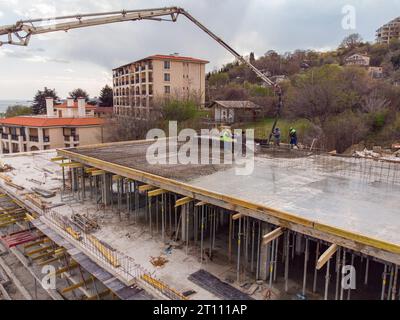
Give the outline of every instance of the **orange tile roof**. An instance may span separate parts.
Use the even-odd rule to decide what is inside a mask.
[[[67,102],[64,102],[64,103],[56,105],[54,105],[54,108],[67,108]],[[85,108],[90,110],[94,110],[96,107],[97,106],[93,106],[86,103]],[[75,101],[73,106],[71,107],[74,108],[78,108],[78,102]]]
[[[195,58],[182,56],[168,55],[164,55],[156,54],[158,55],[153,55],[146,58],[146,59],[163,60],[168,60],[185,61],[198,63],[202,63],[206,64],[210,62],[205,60]]]
[[[39,127],[64,127],[68,126],[72,127],[87,126],[95,126],[104,124],[104,120],[99,118],[57,118],[35,117],[26,117],[22,116],[20,117],[14,117],[10,118],[0,119],[0,125],[12,125],[16,126]]]

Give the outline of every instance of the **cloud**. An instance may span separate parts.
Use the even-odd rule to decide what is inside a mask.
[[[4,15],[1,21],[8,20],[3,24],[11,24],[20,19],[48,17],[62,15],[131,9],[152,8],[176,5],[184,8],[244,56],[253,50],[258,57],[269,50],[275,50],[281,53],[298,49],[329,49],[336,48],[340,42],[350,31],[343,30],[341,24],[343,6],[348,4],[356,7],[357,21],[357,29],[350,32],[359,32],[365,40],[373,41],[376,28],[394,17],[394,12],[400,12],[400,1],[396,0],[377,1],[373,0],[338,0],[334,1],[306,0],[249,0],[245,1],[229,0],[134,0],[45,0],[0,0],[0,10]],[[152,54],[178,52],[183,55],[195,56],[209,60],[208,71],[218,67],[233,60],[232,55],[184,17],[180,16],[176,23],[151,21],[140,21],[119,23],[62,32],[58,32],[32,37],[29,47],[17,48],[4,46],[0,48],[0,69],[4,71],[12,63],[13,76],[17,78],[45,79],[37,75],[50,74],[50,78],[42,83],[52,87],[50,79],[67,74],[72,77],[86,72],[97,76],[93,83],[82,84],[95,95],[101,83],[110,83],[112,68]],[[59,80],[57,84],[59,92],[70,92],[71,82]],[[0,97],[11,92],[13,88],[0,86]],[[24,90],[34,92],[38,83],[27,84]],[[0,80],[10,79],[10,75],[2,71]],[[68,67],[54,68],[55,64],[60,65],[68,63]],[[67,71],[67,69],[76,70],[75,74]],[[21,88],[16,88],[14,92],[18,93]]]
[[[0,17],[4,16],[4,14],[1,10],[0,13]]]

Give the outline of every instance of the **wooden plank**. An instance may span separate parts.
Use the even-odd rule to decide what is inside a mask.
[[[276,239],[282,235],[284,231],[284,228],[280,227],[263,236],[262,244],[265,245],[266,245],[272,241]]]
[[[94,279],[90,278],[86,280],[85,280],[66,288],[62,289],[62,293],[67,293],[71,291],[75,290],[87,284],[89,284],[93,282],[93,280]]]
[[[91,172],[92,176],[96,176],[103,175],[107,172],[103,170],[96,170]]]
[[[316,268],[318,270],[320,270],[326,263],[336,252],[338,248],[339,247],[335,244],[332,244],[320,257],[318,260]]]
[[[1,257],[0,258],[0,265],[7,275],[13,282],[24,297],[27,300],[33,300],[32,296],[30,294],[19,280]]]
[[[147,195],[148,195],[148,197],[158,196],[159,195],[167,193],[167,191],[163,189],[155,189],[157,190],[149,191]]]
[[[55,157],[51,159],[52,162],[63,161],[61,160],[66,160],[68,159],[62,156],[58,157]]]
[[[176,201],[175,206],[175,208],[186,204],[194,200],[194,199],[189,197],[185,197],[183,198],[182,198]]]
[[[58,164],[62,167],[68,167],[72,166],[79,165],[82,167],[84,165],[78,162],[66,162],[64,163],[63,163]]]
[[[239,214],[236,214],[232,216],[232,220],[236,221],[237,220],[243,217],[243,214],[237,213]]]
[[[195,204],[196,207],[207,205],[207,203],[202,201]]]
[[[139,186],[138,190],[140,191],[138,192],[144,192],[152,190],[156,188],[156,187],[149,185],[141,185],[143,186]]]

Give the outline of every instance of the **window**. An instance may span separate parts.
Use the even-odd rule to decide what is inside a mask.
[[[166,82],[170,82],[170,74],[168,73],[164,73],[164,81]]]
[[[165,91],[165,94],[170,94],[170,86],[166,86],[164,87]]]
[[[170,69],[170,61],[164,61],[164,69]]]

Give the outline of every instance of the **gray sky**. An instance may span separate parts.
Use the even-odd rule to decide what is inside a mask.
[[[127,9],[152,8],[177,5],[186,9],[243,55],[253,51],[259,56],[270,50],[282,52],[304,49],[326,50],[335,48],[346,35],[357,32],[366,40],[373,42],[376,28],[400,14],[400,0],[334,0],[330,1],[310,0],[121,0],[0,0],[0,25],[11,24],[20,19],[45,17],[59,15]],[[0,99],[32,99],[35,92],[45,86],[56,89],[60,97],[64,98],[74,88],[81,87],[87,90],[91,96],[97,96],[101,88],[107,83],[111,85],[111,69],[118,66],[152,54],[167,54],[177,52],[183,55],[193,56],[209,60],[208,71],[212,70],[232,60],[229,53],[183,17],[176,23],[149,21],[129,22],[49,34],[33,37],[28,47],[4,46],[0,48]],[[348,4],[356,8],[356,30],[346,30],[342,28],[342,8]]]

